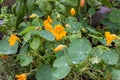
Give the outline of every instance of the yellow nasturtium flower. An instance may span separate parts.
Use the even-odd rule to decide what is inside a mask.
[[[105,32],[105,37],[107,42],[105,43],[108,45],[110,45],[113,40],[117,39],[117,36],[114,34],[110,34],[110,32]]]
[[[26,73],[22,73],[24,74],[22,74],[14,76],[18,79],[16,80],[26,80]]]
[[[55,52],[61,51],[64,47],[68,47],[64,45],[60,45],[58,46],[54,49],[54,53]]]
[[[31,17],[31,19],[39,16],[37,14],[33,14],[29,16],[30,19]]]
[[[75,9],[73,8],[71,8],[70,12],[73,17],[76,13]]]
[[[65,37],[67,33],[64,28],[64,27],[59,24],[55,26],[52,33],[53,33],[57,41],[58,40],[59,41],[60,40],[64,37]]]
[[[17,40],[20,42],[22,41],[16,36],[17,35],[12,34],[11,35],[8,41],[9,41],[10,45],[10,46],[14,46]]]

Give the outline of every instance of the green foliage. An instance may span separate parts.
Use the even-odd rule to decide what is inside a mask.
[[[3,0],[0,0],[0,4],[3,3]]]
[[[68,1],[64,0],[59,0],[62,4],[66,5],[77,6],[78,2],[78,0],[71,1],[71,0]]]
[[[29,11],[33,11],[34,9],[34,0],[28,1],[30,0],[26,0],[26,5]]]
[[[105,0],[107,1],[103,0],[100,2],[104,3],[102,4],[109,7],[112,7],[112,5],[109,0]]]
[[[109,16],[109,18],[112,22],[116,23],[120,23],[120,19],[119,21],[120,17],[119,13],[120,15],[120,10],[119,9],[116,9],[112,10],[112,11]]]

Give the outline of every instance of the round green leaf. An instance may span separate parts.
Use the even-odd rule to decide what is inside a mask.
[[[30,47],[35,50],[39,48],[38,47],[40,46],[40,39],[38,38],[34,38],[32,42],[30,43]]]
[[[74,17],[68,17],[65,19],[65,23],[68,24],[72,23],[73,22],[77,22],[77,19]]]
[[[103,49],[99,46],[93,48],[92,49],[89,54],[90,57],[94,57],[99,56],[103,53]]]
[[[92,48],[92,49],[89,54],[90,60],[92,64],[99,63],[101,59],[101,57],[100,57],[103,52],[102,48],[98,46],[99,47],[96,47]]]
[[[39,35],[49,41],[53,41],[55,39],[53,34],[45,30],[43,30],[39,32]]]
[[[79,22],[72,22],[67,25],[70,25],[70,29],[69,27],[67,30],[72,33],[76,33],[82,28],[82,24]]]
[[[112,73],[112,80],[120,80],[120,70],[113,70]]]
[[[70,72],[71,68],[70,66],[62,66],[53,70],[53,76],[57,78],[57,79],[61,79],[67,76],[68,73]]]
[[[91,47],[90,43],[87,39],[83,38],[79,39],[72,40],[72,41],[69,46],[70,46],[68,54],[69,58],[71,59],[74,64],[79,64],[80,62],[85,60],[87,56],[87,55],[91,49]]]
[[[82,37],[81,32],[77,32],[76,34],[73,34],[69,36],[70,41],[71,41],[77,38],[81,38]]]
[[[36,80],[56,80],[53,76],[52,74],[52,70],[50,66],[50,65],[45,64],[43,65],[39,68],[38,69],[36,73]]]
[[[64,66],[68,66],[68,62],[69,63],[65,56],[62,56],[58,58],[54,61],[53,66],[54,67],[58,68],[59,67]]]
[[[54,66],[53,72],[53,76],[57,78],[57,79],[61,79],[67,76],[68,72],[69,73],[71,69],[72,68],[68,65],[69,63],[66,57],[64,56],[58,58],[54,61],[53,68]]]
[[[26,66],[30,64],[32,62],[33,58],[34,57],[24,54],[20,56],[20,65],[22,66]]]
[[[18,42],[15,42],[17,43],[13,46],[10,46],[10,42],[9,44],[8,39],[2,39],[4,40],[0,40],[0,54],[13,54],[17,53],[18,46]]]
[[[110,51],[105,51],[101,56],[104,61],[108,64],[112,64],[111,65],[117,64],[118,60],[118,56],[116,52],[109,50]]]
[[[91,16],[92,15],[95,13],[95,8],[91,7],[92,8],[89,8],[88,12]]]
[[[24,41],[26,42],[30,39],[31,35],[31,32],[26,33],[23,37]]]
[[[37,18],[33,19],[33,20],[31,24],[32,26],[39,27],[40,25],[39,19]]]
[[[120,23],[120,9],[113,9],[109,16],[109,18],[112,22],[116,23]]]

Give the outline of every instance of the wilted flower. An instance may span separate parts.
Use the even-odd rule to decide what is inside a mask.
[[[22,41],[16,36],[17,35],[12,34],[11,35],[8,41],[9,41],[10,45],[10,46],[14,46],[17,40],[20,42]]]
[[[7,55],[1,55],[0,58],[3,60],[7,59],[9,56]]]
[[[22,73],[24,74],[22,74],[14,76],[18,79],[16,80],[26,80],[26,73]]]
[[[56,18],[60,18],[60,13],[59,15],[58,13]]]
[[[60,45],[58,46],[54,49],[54,53],[55,52],[61,51],[64,47],[68,47],[64,45]]]
[[[84,7],[85,3],[85,0],[80,0],[80,7]]]
[[[72,16],[76,14],[76,12],[74,8],[71,8],[70,12]]]
[[[34,18],[39,16],[37,14],[33,14],[28,17],[30,18]]]

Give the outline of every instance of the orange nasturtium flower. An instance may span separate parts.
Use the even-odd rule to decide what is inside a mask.
[[[17,40],[20,42],[22,41],[16,36],[17,35],[12,34],[11,35],[8,41],[9,41],[10,45],[10,46],[14,46]]]
[[[59,24],[55,26],[52,33],[53,33],[57,41],[58,40],[59,41],[60,40],[64,37],[65,37],[67,32],[63,29],[65,28]]]
[[[24,74],[22,74],[14,76],[18,79],[16,80],[26,80],[26,73],[22,73]]]
[[[47,18],[44,22],[44,24],[47,23],[52,23],[53,21],[50,16],[47,16]]]
[[[54,22],[53,21],[50,16],[47,16],[47,21],[50,23]]]
[[[85,0],[80,0],[80,7],[84,7],[85,3]]]
[[[73,8],[71,8],[70,12],[73,17],[76,13],[75,9]]]
[[[45,30],[50,31],[48,32],[52,32],[53,28],[52,30],[52,25],[50,23],[54,22],[53,21],[50,17],[49,15],[46,20],[44,22],[44,26]]]
[[[54,53],[55,52],[61,51],[64,47],[68,47],[64,45],[60,45],[58,46],[54,49]]]
[[[112,41],[116,39],[118,37],[114,34],[110,34],[110,32],[105,32],[106,41],[108,42],[106,42],[108,46],[109,45],[110,45]]]
[[[28,17],[30,18],[34,18],[39,16],[37,14],[33,14]]]
[[[44,26],[45,30],[50,31],[48,32],[52,32],[53,31],[52,26],[50,23],[44,23]]]

